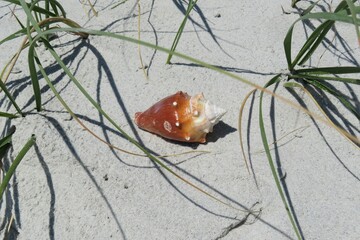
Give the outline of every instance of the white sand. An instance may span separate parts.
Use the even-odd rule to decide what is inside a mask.
[[[10,121],[1,120],[4,131],[12,124],[18,128],[13,138],[13,148],[5,162],[6,167],[33,133],[37,138],[36,147],[32,148],[19,166],[1,205],[1,222],[2,230],[12,214],[16,217],[11,230],[14,239],[215,239],[225,235],[222,239],[279,239],[296,238],[277,190],[262,145],[258,124],[258,94],[254,99],[251,124],[248,129],[250,100],[245,109],[243,133],[251,137],[245,146],[250,153],[254,176],[248,174],[240,150],[238,129],[238,116],[241,103],[252,87],[218,73],[192,64],[177,57],[172,58],[173,65],[165,65],[167,55],[149,48],[141,47],[144,64],[148,65],[149,80],[145,79],[140,63],[137,45],[109,38],[92,36],[85,42],[73,36],[61,34],[60,38],[54,41],[57,51],[78,79],[103,108],[124,130],[151,150],[161,155],[195,150],[206,150],[212,153],[202,155],[192,154],[167,158],[168,164],[176,173],[233,207],[225,206],[191,187],[155,165],[147,158],[133,156],[112,150],[92,136],[73,120],[41,79],[44,112],[36,113],[27,65],[27,51],[22,54],[7,84],[28,116]],[[357,239],[360,235],[360,176],[359,151],[334,130],[277,100],[275,104],[275,132],[278,139],[290,133],[278,142],[277,156],[286,175],[287,190],[304,237],[308,239]],[[180,52],[224,68],[262,86],[277,73],[286,71],[286,61],[283,49],[283,39],[290,26],[298,17],[290,6],[290,0],[220,1],[209,0],[198,2],[199,11],[191,14],[194,22],[188,22],[177,49]],[[202,91],[207,98],[228,111],[223,120],[208,137],[210,143],[197,145],[177,144],[138,129],[132,120],[135,112],[144,110],[152,104],[179,90],[194,94]],[[97,113],[58,67],[49,53],[40,46],[39,55],[61,95],[91,130],[118,147],[139,153],[138,149],[119,136],[112,125]],[[138,9],[131,10],[136,1],[131,0],[114,9],[110,8],[115,1],[98,1],[95,6],[100,16],[89,19],[79,1],[63,1],[69,17],[87,28],[101,29],[137,38]],[[169,49],[184,16],[177,1],[141,1],[141,39]],[[337,29],[352,52],[346,51],[337,37],[333,39],[336,51],[320,49],[315,56],[323,55],[319,66],[353,65],[348,59],[358,51],[354,27],[338,23]],[[6,3],[0,2],[0,36],[1,40],[19,28]],[[22,38],[0,46],[0,63],[1,69],[18,47]],[[335,105],[341,117],[347,118],[359,131],[360,123],[336,100]],[[247,215],[246,210],[253,206],[254,211],[262,210],[258,220],[251,216],[244,223],[226,234],[226,229],[237,224]],[[269,113],[271,97],[266,96],[264,106],[269,142],[273,142]],[[294,33],[294,46],[299,48],[304,38],[304,26],[299,22]],[[303,92],[298,91],[299,97],[316,113],[316,107]],[[2,92],[1,111],[15,111],[9,104]],[[295,98],[280,85],[276,92],[296,102]],[[349,89],[338,83],[339,89],[349,96]],[[359,96],[359,87],[352,86],[353,94]],[[319,58],[314,57],[310,63],[317,67]],[[290,13],[284,15],[281,6]],[[330,32],[329,40],[335,35]],[[17,10],[19,17],[24,16]]]

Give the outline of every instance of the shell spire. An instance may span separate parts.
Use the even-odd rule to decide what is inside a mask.
[[[156,103],[144,112],[137,112],[135,115],[135,122],[138,126],[140,128],[159,135],[168,139],[186,142],[195,142],[206,143],[206,134],[213,131],[213,126],[219,122],[221,118],[226,112],[225,110],[214,105],[204,98],[203,94],[201,93],[191,97],[186,93],[180,91],[175,94],[165,98]]]

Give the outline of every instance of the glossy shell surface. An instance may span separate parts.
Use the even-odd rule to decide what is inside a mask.
[[[144,112],[137,112],[135,115],[135,123],[142,129],[159,135],[165,138],[178,141],[189,142],[195,142],[206,143],[206,134],[213,131],[213,126],[218,123],[226,111],[214,105],[204,98],[203,94],[198,94],[192,97],[185,93],[180,91],[175,94],[165,98],[156,103]]]

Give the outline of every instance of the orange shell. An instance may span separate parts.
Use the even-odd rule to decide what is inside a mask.
[[[135,123],[141,128],[145,130],[159,135],[168,139],[187,142],[193,142],[206,143],[206,134],[212,131],[212,127],[218,122],[220,118],[225,112],[223,109],[216,118],[207,119],[207,115],[205,114],[206,106],[210,105],[204,98],[202,94],[199,94],[192,97],[185,93],[180,91],[175,94],[167,97],[161,100],[143,112],[137,112],[135,115]]]

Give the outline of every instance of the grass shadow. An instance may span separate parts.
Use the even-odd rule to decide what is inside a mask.
[[[360,181],[360,176],[357,176],[345,163],[338,155],[334,149],[331,146],[322,132],[319,126],[314,118],[310,116],[310,118],[320,135],[323,139],[324,142],[330,151],[337,160],[346,171],[353,177],[358,181]],[[288,89],[289,92],[303,108],[308,109],[307,106],[301,97],[292,89]],[[323,106],[323,104],[320,104],[320,106]]]
[[[271,129],[274,146],[274,156],[277,168],[277,173],[279,177],[285,196],[289,206],[290,210],[292,213],[296,226],[298,227],[299,233],[302,239],[305,239],[299,220],[297,216],[295,208],[290,194],[289,189],[286,183],[286,172],[284,172],[282,167],[277,140],[276,123],[275,104],[275,100],[274,96],[271,96],[270,107],[270,114],[269,112],[270,117]],[[279,85],[279,82],[275,84],[273,91],[275,93]]]

